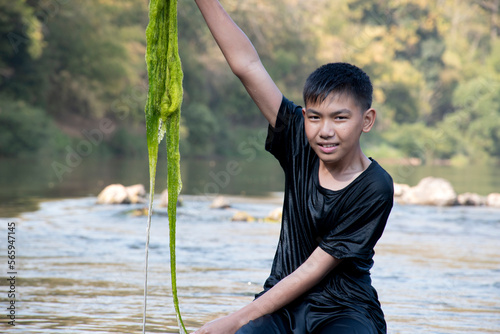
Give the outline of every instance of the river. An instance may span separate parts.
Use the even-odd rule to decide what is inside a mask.
[[[146,218],[133,216],[130,211],[143,205],[95,205],[95,196],[42,202],[39,210],[0,220],[2,238],[7,239],[7,222],[15,222],[16,272],[16,331],[23,333],[141,333]],[[388,333],[498,333],[500,329],[500,209],[455,207],[444,208],[395,205],[385,232],[376,249],[375,266],[372,271],[373,283],[377,289],[388,324]],[[232,199],[233,208],[228,210],[210,209],[208,197],[183,195],[183,204],[178,210],[178,285],[181,308],[188,330],[193,330],[205,322],[233,311],[252,300],[254,294],[259,292],[271,265],[279,232],[279,224],[262,222],[246,223],[229,221],[236,210],[243,210],[260,219],[279,204],[279,197],[260,198],[236,197]],[[153,220],[151,235],[148,310],[148,333],[176,333],[176,321],[171,299],[169,275],[168,224],[164,209],[158,208]],[[7,280],[2,279],[0,301],[4,314],[9,301]],[[0,249],[6,273],[6,243],[2,242]],[[0,332],[15,330],[8,325],[3,317]]]
[[[39,202],[48,199],[88,196],[96,196],[107,184],[120,183],[127,185],[141,183],[147,187],[149,180],[147,159],[130,159],[102,158],[90,155],[79,161],[69,160],[65,157],[30,160],[0,158],[0,217],[11,217],[23,212],[37,210]],[[268,154],[262,154],[262,147],[249,154],[227,159],[181,159],[181,171],[183,183],[182,193],[191,195],[218,194],[265,196],[269,193],[283,191],[283,176],[279,164]],[[389,165],[381,162],[397,183],[404,183],[414,186],[425,176],[443,177],[451,182],[457,193],[474,192],[484,196],[494,192],[500,192],[500,165],[468,165],[460,168],[447,166],[433,166]],[[156,189],[160,192],[166,188],[166,165],[165,158],[160,158],[158,162]]]
[[[137,172],[129,162],[127,170],[111,171],[116,165],[79,166],[59,181],[52,176],[52,171],[37,164],[24,164],[9,176],[2,175],[2,196],[13,194],[4,206],[0,220],[0,238],[7,240],[8,222],[15,222],[16,271],[15,328],[6,323],[9,283],[4,277],[7,272],[7,242],[0,242],[2,269],[0,304],[3,311],[0,332],[39,333],[141,333],[146,217],[132,215],[133,209],[140,209],[144,205],[96,205],[96,190],[108,183],[127,180],[127,184],[145,182],[147,171]],[[377,246],[372,277],[385,313],[389,333],[500,333],[500,209],[481,207],[451,207],[447,208],[395,205],[384,234]],[[259,221],[251,223],[231,222],[230,218],[239,209],[261,219],[280,204],[280,178],[264,164],[241,166],[241,170],[228,169],[227,161],[201,161],[184,171],[183,205],[178,209],[178,288],[183,318],[190,332],[206,322],[235,310],[249,302],[261,287],[269,272],[279,233],[279,224]],[[153,221],[151,234],[147,331],[151,333],[176,333],[176,323],[170,290],[168,223],[164,209],[157,208]],[[208,183],[212,192],[239,194],[230,198],[233,206],[230,210],[209,209],[212,196],[206,195],[203,189]],[[243,176],[249,170],[256,172],[251,176]],[[24,175],[21,183],[17,174]]]

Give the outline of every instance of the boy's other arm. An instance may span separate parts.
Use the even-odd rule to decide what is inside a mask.
[[[277,115],[282,99],[282,94],[262,64],[259,56],[251,42],[241,29],[237,26],[217,0],[195,0],[215,40],[219,46],[229,65],[234,74],[240,79],[249,94],[270,124],[274,127]]]
[[[283,279],[260,297],[241,309],[230,315],[207,324],[194,333],[199,334],[233,334],[243,325],[264,315],[273,313],[296,299],[316,285],[338,265],[343,261],[334,257],[327,253],[319,247],[318,247],[304,263],[291,274]]]

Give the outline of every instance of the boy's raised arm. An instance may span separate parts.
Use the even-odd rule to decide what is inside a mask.
[[[217,0],[195,0],[213,36],[225,57],[232,71],[242,82],[249,94],[270,124],[274,127],[277,115],[282,99],[282,94],[271,78],[261,62],[259,56],[251,42],[240,28],[233,21]]]

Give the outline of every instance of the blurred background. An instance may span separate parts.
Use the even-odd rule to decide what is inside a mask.
[[[337,61],[351,62],[361,67],[371,76],[375,88],[374,105],[379,113],[375,130],[363,138],[364,150],[384,165],[398,182],[415,185],[422,176],[449,176],[457,191],[471,191],[485,195],[498,189],[500,145],[500,21],[498,0],[407,0],[401,1],[317,0],[227,1],[222,3],[255,44],[266,67],[286,96],[300,104],[302,86],[308,74],[323,63]],[[64,0],[0,0],[0,147],[1,197],[11,203],[19,190],[25,202],[26,196],[92,195],[110,182],[147,183],[147,175],[144,109],[147,92],[147,74],[145,62],[145,31],[148,21],[148,2],[143,0],[91,0],[83,2]],[[183,65],[185,97],[182,109],[181,149],[183,168],[191,176],[185,180],[184,192],[192,193],[209,179],[210,168],[223,169],[227,161],[234,159],[241,162],[244,176],[255,170],[255,165],[269,165],[264,168],[276,183],[264,179],[252,190],[251,184],[242,185],[247,189],[225,189],[230,193],[280,190],[280,171],[262,148],[265,137],[266,122],[230,71],[207,29],[192,0],[179,0],[179,48]],[[259,171],[251,180],[261,180]],[[119,175],[124,173],[133,178],[125,179]]]
[[[144,108],[148,91],[145,58],[145,31],[148,21],[148,0],[0,0],[0,217],[2,233],[7,233],[7,222],[15,220],[19,272],[18,319],[23,333],[127,333],[140,331],[146,218],[135,216],[145,205],[96,205],[96,195],[110,183],[149,185]],[[397,182],[414,186],[427,175],[449,179],[457,193],[474,192],[483,196],[500,192],[500,0],[225,0],[221,2],[254,43],[268,71],[288,98],[302,105],[301,88],[308,74],[326,62],[345,61],[361,66],[370,76],[374,85],[374,106],[378,112],[376,128],[361,139],[365,153],[379,161]],[[181,166],[184,204],[178,209],[178,258],[181,307],[190,331],[249,302],[267,277],[279,232],[279,224],[262,223],[266,214],[280,204],[283,179],[281,168],[264,149],[267,124],[241,85],[231,73],[192,0],[178,0],[179,47],[184,73],[184,96],[181,125]],[[376,250],[373,280],[388,318],[389,333],[499,333],[499,210],[491,207],[437,207],[395,205],[385,233]],[[170,302],[166,209],[157,208],[152,227],[149,332],[177,332],[175,314]],[[227,210],[209,209],[212,195],[246,195]],[[166,189],[166,150],[160,150],[156,190]],[[252,224],[230,222],[233,214],[242,209],[258,219]],[[7,294],[1,294],[0,304],[8,303]],[[6,254],[6,243],[0,243],[1,254]],[[3,322],[1,330],[12,330]]]

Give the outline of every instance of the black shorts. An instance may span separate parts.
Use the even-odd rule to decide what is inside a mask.
[[[288,322],[281,316],[277,314],[270,314],[272,315],[267,315],[250,322],[239,329],[235,334],[375,334],[374,330],[356,319],[348,316],[338,318],[327,323],[323,326],[314,330],[312,333],[300,333],[292,328]]]

